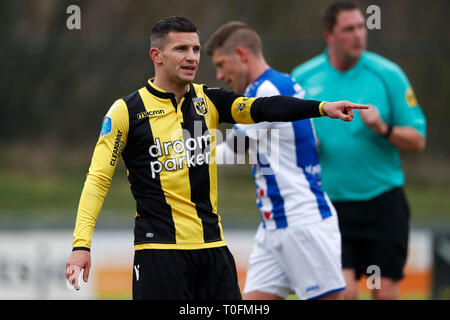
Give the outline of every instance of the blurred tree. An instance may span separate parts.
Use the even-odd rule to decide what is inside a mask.
[[[262,35],[265,55],[275,68],[289,73],[296,65],[322,52],[325,46],[321,31],[320,14],[331,1],[258,0],[240,1],[161,0],[145,1],[117,0],[75,1],[81,7],[81,30],[68,30],[66,26],[66,9],[73,1],[46,0],[26,1],[9,1],[0,2],[0,34],[1,38],[0,57],[2,61],[0,68],[0,141],[5,146],[25,144],[32,148],[42,148],[46,143],[70,147],[93,144],[97,138],[103,116],[113,101],[139,88],[154,71],[148,55],[150,31],[155,22],[169,15],[186,15],[198,25],[202,43],[221,24],[230,20],[242,20],[253,26]],[[364,11],[368,5],[375,4],[381,7],[381,30],[369,30],[369,49],[383,55],[399,64],[407,73],[428,119],[428,153],[433,155],[449,154],[450,127],[448,121],[450,110],[445,104],[450,98],[450,32],[448,16],[450,1],[436,0],[431,3],[418,0],[396,1],[358,1]],[[209,57],[203,55],[197,82],[218,85]]]

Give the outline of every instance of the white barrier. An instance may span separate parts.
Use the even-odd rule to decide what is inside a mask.
[[[99,229],[94,232],[92,244],[92,266],[88,284],[82,283],[82,288],[78,291],[68,289],[64,275],[65,264],[71,250],[72,236],[72,230],[13,231],[0,230],[0,299],[72,299],[131,298],[131,286],[133,251],[133,237],[132,230],[124,231],[116,230],[108,231]],[[422,230],[412,230],[410,238],[409,253],[407,270],[430,270],[431,260],[431,232]],[[229,247],[235,258],[240,277],[240,284],[242,288],[249,255],[253,245],[254,230],[247,231],[231,230],[225,231],[225,236]]]

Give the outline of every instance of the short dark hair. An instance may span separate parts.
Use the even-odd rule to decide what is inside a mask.
[[[348,1],[344,1],[346,2],[337,2],[329,6],[325,11],[322,17],[322,21],[323,27],[325,30],[332,31],[334,26],[335,26],[338,14],[342,11],[347,10],[360,10],[360,9],[355,3]]]
[[[262,43],[260,38],[256,31],[251,28],[245,23],[237,21],[232,21],[223,25],[213,33],[205,45],[206,53],[211,56],[217,49],[221,49],[228,53],[233,50],[237,45],[242,45],[249,49],[254,54],[260,54],[262,50]]]
[[[167,36],[171,32],[176,32],[199,33],[196,25],[186,18],[181,16],[172,16],[161,20],[156,23],[152,29],[151,42],[151,47],[163,47]]]

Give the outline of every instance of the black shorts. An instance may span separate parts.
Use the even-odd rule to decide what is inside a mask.
[[[395,188],[368,201],[333,202],[338,214],[339,222],[342,238],[342,267],[354,269],[358,280],[362,274],[372,275],[374,270],[367,270],[368,266],[375,265],[380,268],[381,277],[399,280],[403,278],[403,269],[406,261],[408,245],[409,221],[410,214],[408,204],[402,188]]]
[[[227,246],[222,247],[193,250],[152,249],[135,251],[133,271],[133,299],[139,300],[241,300],[242,298],[238,284],[236,265],[233,257]]]

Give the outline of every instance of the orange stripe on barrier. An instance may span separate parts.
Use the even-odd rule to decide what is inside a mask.
[[[400,298],[402,299],[409,298],[413,298],[422,299],[427,298],[431,295],[432,281],[432,274],[431,269],[427,269],[422,271],[405,270],[405,277],[399,282]],[[368,289],[366,282],[368,277],[362,277],[358,282],[358,292],[363,295],[370,295],[370,289]]]
[[[100,297],[112,298],[117,297],[125,297],[130,296],[132,285],[132,270],[125,268],[116,267],[116,268],[109,267],[98,269],[95,277],[96,281],[95,286],[97,295]],[[420,272],[411,270],[406,270],[404,279],[399,282],[400,292],[400,299],[408,298],[423,299],[430,297],[431,291],[432,273],[430,268]],[[370,291],[366,285],[367,277],[362,277],[358,282],[358,293],[364,297],[370,297]],[[238,268],[238,281],[241,292],[244,288],[247,271],[246,268]]]
[[[96,281],[95,285],[97,296],[101,298],[107,298],[124,297],[131,296],[132,284],[132,270],[129,268],[122,267],[124,268],[117,267],[115,268],[110,267],[106,268],[101,268],[97,270],[95,277]]]

